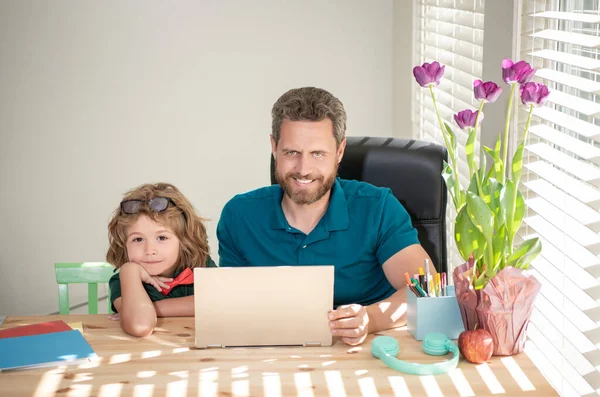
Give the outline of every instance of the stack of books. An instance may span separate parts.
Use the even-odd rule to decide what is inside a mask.
[[[78,329],[77,323],[71,324],[73,327],[63,321],[47,322],[22,326],[0,330],[0,372],[3,371],[87,362],[97,359],[96,354]]]

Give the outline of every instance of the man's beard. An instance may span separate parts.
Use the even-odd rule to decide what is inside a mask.
[[[297,204],[302,205],[313,204],[319,200],[331,190],[336,178],[338,167],[338,163],[335,164],[335,168],[331,174],[326,178],[322,175],[311,174],[307,175],[302,175],[298,173],[289,173],[284,176],[277,170],[277,165],[275,161],[275,177],[277,182],[281,187],[289,198]],[[310,189],[306,188],[302,189],[294,189],[293,184],[295,184],[294,179],[307,180],[312,180],[311,184],[317,184],[316,189]]]

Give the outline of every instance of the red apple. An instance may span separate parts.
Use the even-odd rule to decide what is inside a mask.
[[[494,349],[494,345],[492,337],[490,333],[484,329],[480,328],[481,329],[463,331],[459,336],[458,341],[458,345],[460,352],[465,359],[471,363],[480,364],[486,362],[491,358]]]

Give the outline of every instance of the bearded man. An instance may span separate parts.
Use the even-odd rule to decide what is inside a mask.
[[[346,113],[341,101],[325,90],[311,87],[288,90],[275,103],[272,110],[271,148],[275,164],[275,176],[278,184],[235,196],[224,206],[217,229],[221,267],[249,266],[314,265],[334,265],[334,310],[328,313],[332,335],[341,337],[346,344],[357,345],[363,342],[368,334],[406,324],[406,283],[404,273],[416,274],[426,259],[431,260],[419,242],[416,231],[406,210],[389,189],[377,187],[367,183],[337,178],[337,169],[343,157],[346,144]]]

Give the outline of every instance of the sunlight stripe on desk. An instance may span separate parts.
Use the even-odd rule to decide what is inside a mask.
[[[105,384],[100,387],[98,397],[119,397],[122,391],[124,385],[121,383],[118,383],[114,384]]]
[[[231,391],[233,396],[249,396],[249,381],[248,379],[244,379],[242,380],[238,380],[232,381],[231,386]],[[173,394],[173,397],[177,397],[182,395],[183,389],[181,393]]]
[[[347,396],[342,378],[340,371],[325,371],[325,377],[329,392],[329,396],[343,397]]]
[[[152,397],[153,395],[154,389],[154,385],[152,384],[139,384],[134,386],[134,391],[133,396],[136,397]]]
[[[475,396],[475,394],[471,387],[462,370],[457,368],[447,373],[462,397],[470,397]]]
[[[37,397],[46,396],[54,393],[61,381],[66,368],[66,366],[61,366],[45,372],[40,380],[36,389],[32,397]]]
[[[388,380],[392,388],[395,397],[411,397],[411,394],[406,383],[406,382],[402,376],[388,376]]]
[[[371,377],[364,377],[357,380],[362,394],[362,396],[374,397],[378,397],[379,395],[373,378]]]
[[[243,365],[243,366],[236,367],[231,369],[231,371],[232,375],[245,373],[248,371],[248,367],[247,365]]]
[[[486,363],[475,366],[480,375],[483,380],[492,394],[501,394],[505,393],[505,389],[504,389],[495,375],[487,363]]]
[[[153,351],[146,351],[141,353],[141,358],[143,359],[148,358],[157,357],[161,355],[161,351],[160,350],[157,350]]]
[[[109,359],[109,364],[116,364],[125,362],[130,361],[132,356],[131,353],[125,353],[123,354],[118,354],[111,356],[110,361]]]
[[[265,397],[282,397],[281,381],[279,373],[275,372],[263,372],[263,388]]]
[[[213,368],[209,368],[210,372],[205,369],[199,371],[198,396],[208,397],[217,396],[218,388],[218,374],[217,369],[219,369],[215,367]]]
[[[172,372],[168,373],[169,375],[174,376],[181,378],[188,378],[189,374],[189,372],[187,371],[174,371],[176,372]]]
[[[300,373],[294,373],[294,377],[297,393],[297,397],[314,397],[313,386],[311,376],[311,374],[307,372]]]
[[[136,375],[139,378],[148,378],[154,376],[158,372],[154,371],[138,371]]]
[[[525,391],[531,391],[536,390],[534,386],[527,376],[518,364],[514,359],[515,358],[508,356],[510,357],[504,357],[500,359],[501,361],[524,392]]]
[[[419,379],[421,383],[426,392],[428,397],[442,397],[444,396],[435,377],[432,375],[425,376],[420,376]]]

